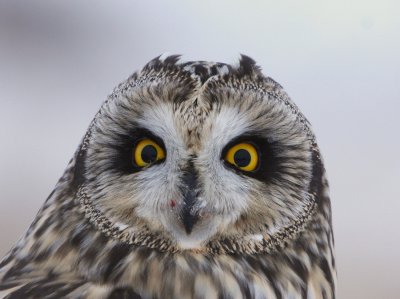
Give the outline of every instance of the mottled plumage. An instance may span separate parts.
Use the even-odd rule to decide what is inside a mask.
[[[238,66],[205,62],[181,62],[178,56],[167,56],[154,59],[116,88],[97,113],[69,166],[24,236],[0,263],[0,298],[251,298],[334,298],[336,277],[328,186],[320,153],[309,123],[278,83],[263,75],[252,59],[243,55]],[[235,164],[229,162],[227,153],[235,144],[249,144],[257,153],[256,168],[244,171],[238,166],[254,157],[245,151],[235,157]],[[156,144],[134,157],[140,141],[149,139]],[[137,159],[152,159],[150,164],[142,167]]]

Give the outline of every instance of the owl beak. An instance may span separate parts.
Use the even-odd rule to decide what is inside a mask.
[[[188,235],[192,232],[193,228],[197,221],[198,221],[199,217],[197,214],[192,212],[190,208],[186,208],[186,205],[182,210],[181,219],[182,217],[182,222],[184,226],[185,230]],[[186,196],[185,199],[186,201]]]
[[[188,166],[185,170],[183,174],[181,191],[183,196],[183,205],[180,214],[180,218],[187,234],[189,235],[192,231],[194,226],[198,220],[199,216],[195,207],[197,200],[198,196],[198,175],[191,161]]]

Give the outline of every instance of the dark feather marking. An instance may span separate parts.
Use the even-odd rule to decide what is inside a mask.
[[[13,277],[19,276],[24,268],[29,264],[30,260],[26,258],[24,259],[18,260],[5,274],[2,279],[2,281],[5,281],[9,280]]]
[[[98,252],[102,250],[107,242],[108,242],[108,238],[103,234],[102,233],[98,233],[97,238],[95,238],[92,242],[93,245],[87,248],[87,249],[82,258],[82,260],[85,260],[90,263],[94,261],[97,258]]]
[[[36,231],[35,230],[34,236],[35,238],[39,238],[46,230],[48,230],[51,225],[52,224],[54,223],[54,219],[51,218],[53,217],[48,217]]]
[[[295,258],[291,258],[286,260],[290,268],[295,271],[295,272],[302,280],[306,281],[308,277],[309,274],[307,269],[305,265],[299,259]]]
[[[106,298],[109,299],[141,299],[142,297],[135,292],[130,288],[120,288],[113,290],[113,292]]]
[[[300,277],[302,281],[307,281],[309,276],[309,273],[307,268],[303,262],[302,264],[302,261],[296,258],[291,258],[287,260],[287,262],[290,268],[295,271],[296,274]],[[305,298],[307,297],[307,284],[303,284],[305,285],[300,285],[301,289],[302,297]]]
[[[57,189],[53,189],[52,191],[47,198],[45,202],[45,203],[49,201],[53,196],[56,190]]]
[[[122,260],[131,252],[132,246],[127,244],[121,243],[112,248],[107,258],[108,265],[103,275],[104,275],[104,281],[108,280],[115,270],[119,267]]]
[[[167,57],[164,61],[165,64],[175,65],[179,60],[180,59],[180,55],[171,55]]]
[[[227,294],[225,294],[224,290],[226,289],[222,289],[222,293],[219,294],[218,298],[221,299],[233,299],[232,296],[231,296]]]
[[[51,248],[46,248],[46,249],[41,251],[35,250],[36,254],[34,255],[33,260],[36,262],[41,262],[47,259],[52,253],[52,252]]]
[[[326,289],[323,289],[322,292],[322,297],[323,299],[327,299],[331,298],[335,299],[334,289],[332,289],[329,291],[330,295],[329,297]]]
[[[256,272],[262,272],[268,280],[270,284],[273,289],[276,296],[276,299],[283,299],[281,291],[278,287],[276,283],[276,281],[280,281],[276,278],[276,274],[274,270],[270,267],[264,264],[259,262],[259,256],[246,255],[247,259],[247,260],[252,267],[253,267]],[[277,257],[278,260],[282,257]]]
[[[241,292],[243,296],[243,298],[249,298],[253,297],[251,296],[250,283],[249,285],[248,281],[244,281],[240,280],[237,277],[237,281],[239,286],[241,290]]]
[[[21,282],[17,282],[13,281],[15,282],[1,283],[0,286],[0,291],[3,290],[10,289],[14,287],[19,285],[20,283]]]
[[[256,63],[253,59],[248,56],[244,55],[241,55],[240,63],[239,67],[237,71],[237,76],[239,79],[245,76],[252,76],[260,74],[260,69],[256,64]]]
[[[11,251],[0,263],[0,269],[7,265],[9,263],[14,260],[16,253],[18,248],[16,247],[14,247]]]
[[[201,83],[204,84],[204,82],[208,79],[209,75],[208,69],[202,65],[200,64],[199,64],[195,66],[194,71],[197,76],[199,76]]]
[[[81,231],[73,231],[72,236],[70,239],[70,244],[75,247],[79,247],[81,245],[82,241],[84,241],[87,236],[87,231],[83,229],[79,230]]]
[[[324,274],[325,278],[326,278],[330,285],[332,291],[334,288],[334,280],[331,273],[329,265],[326,259],[324,258],[322,258],[319,263],[319,265]]]
[[[19,289],[5,297],[4,299],[36,299],[40,298],[53,299],[57,299],[62,298],[81,286],[84,282],[69,284],[64,283],[66,282],[58,282],[48,281],[45,279],[33,282],[32,282],[25,285]]]
[[[140,247],[135,250],[137,250],[136,252],[137,260],[144,261],[148,260],[150,255],[153,251],[147,248],[143,247]],[[148,279],[149,271],[148,267],[144,267],[139,273],[139,278],[143,285],[146,286],[147,284]]]
[[[276,281],[278,281],[274,276],[272,272],[268,271],[271,269],[264,269],[264,274],[267,278],[274,291],[276,298],[277,299],[283,299],[283,297],[281,291],[278,287],[276,283]]]

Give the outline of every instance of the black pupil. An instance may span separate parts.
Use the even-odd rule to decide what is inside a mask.
[[[142,149],[141,156],[142,160],[147,163],[151,163],[156,161],[157,157],[157,152],[156,148],[152,145],[147,145]]]
[[[234,160],[235,164],[239,167],[245,167],[249,165],[251,161],[251,157],[250,153],[246,150],[242,149],[237,150],[234,155]]]

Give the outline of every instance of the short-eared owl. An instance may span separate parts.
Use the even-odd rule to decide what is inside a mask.
[[[336,277],[328,186],[319,149],[309,123],[278,83],[263,74],[251,58],[243,55],[237,65],[206,62],[182,62],[178,56],[159,56],[118,86],[104,103],[92,122],[64,174],[23,237],[0,263],[0,298],[269,298],[334,298]]]

